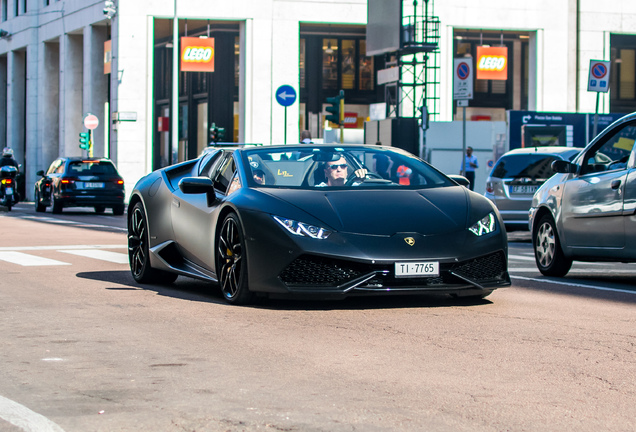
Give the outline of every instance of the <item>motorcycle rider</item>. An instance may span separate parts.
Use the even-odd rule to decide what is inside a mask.
[[[17,161],[15,159],[13,150],[9,147],[5,147],[3,150],[2,154],[2,158],[0,158],[0,167],[10,165],[8,166],[13,166],[17,168],[19,171],[19,165]]]
[[[2,156],[0,159],[0,168],[6,166],[11,166],[15,167],[19,174],[19,165],[15,158],[14,159],[14,154],[13,150],[9,147],[5,147],[2,152]],[[19,201],[19,195],[16,190],[15,194],[16,202]],[[3,190],[0,190],[0,195],[3,195]],[[1,199],[4,196],[0,196]]]

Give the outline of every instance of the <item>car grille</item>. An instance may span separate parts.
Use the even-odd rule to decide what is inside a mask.
[[[500,251],[492,254],[457,263],[440,263],[440,273],[439,277],[417,278],[394,278],[394,265],[374,265],[309,255],[303,255],[292,262],[279,276],[282,282],[289,287],[341,287],[346,290],[348,284],[355,284],[356,279],[370,276],[367,280],[355,287],[360,288],[370,289],[387,288],[429,288],[466,285],[466,280],[481,284],[486,283],[498,283],[506,281],[506,261],[504,252]]]

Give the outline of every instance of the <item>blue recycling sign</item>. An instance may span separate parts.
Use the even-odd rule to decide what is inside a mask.
[[[275,94],[276,99],[279,104],[284,107],[287,107],[291,105],[296,101],[297,95],[295,90],[292,86],[288,85],[281,85],[277,90]]]

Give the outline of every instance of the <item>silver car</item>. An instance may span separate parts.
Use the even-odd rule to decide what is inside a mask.
[[[636,113],[632,113],[616,121],[595,138],[572,162],[558,161],[553,163],[554,170],[558,173],[545,182],[534,196],[529,214],[529,226],[531,230],[536,263],[542,274],[550,276],[563,276],[567,274],[574,260],[585,261],[607,261],[636,262],[636,176],[634,143],[636,139]]]
[[[551,166],[553,161],[558,160],[571,161],[582,149],[562,146],[542,146],[536,147],[515,149],[506,153],[498,160],[486,181],[486,191],[484,195],[496,204],[508,231],[517,229],[528,230],[528,212],[530,208],[533,195],[546,180],[554,174]]]

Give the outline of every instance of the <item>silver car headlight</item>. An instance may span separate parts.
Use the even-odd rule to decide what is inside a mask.
[[[491,212],[486,216],[478,221],[469,228],[469,232],[470,231],[477,236],[482,236],[493,232],[496,228],[496,219],[495,214]]]
[[[279,224],[283,226],[286,230],[295,235],[308,237],[318,239],[326,239],[332,232],[322,227],[312,225],[281,217],[277,216],[272,216]]]

